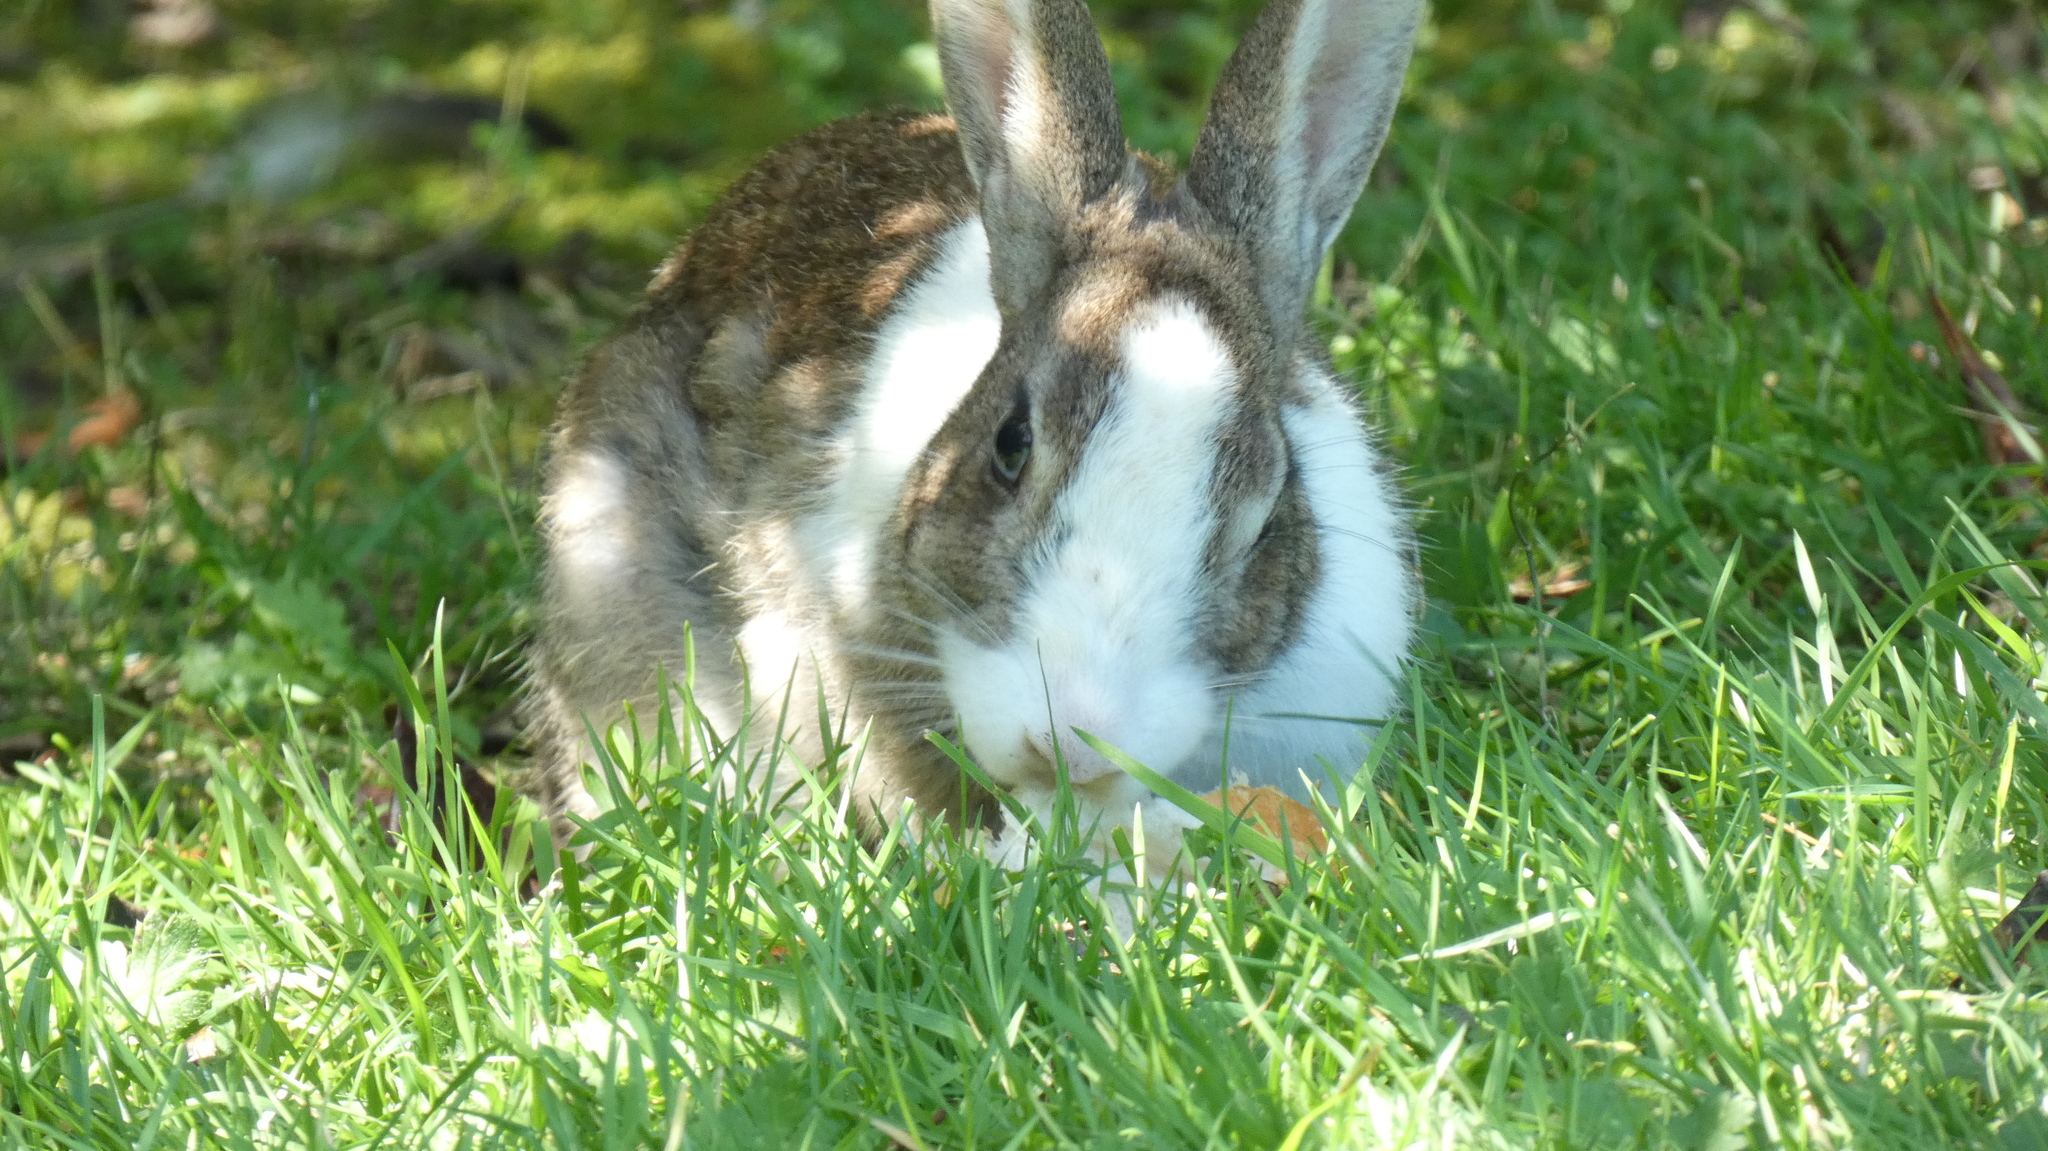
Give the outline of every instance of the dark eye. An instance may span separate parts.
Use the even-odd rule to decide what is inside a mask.
[[[993,466],[997,477],[1005,486],[1014,488],[1030,457],[1033,440],[1028,408],[1020,403],[997,430],[994,442]]]

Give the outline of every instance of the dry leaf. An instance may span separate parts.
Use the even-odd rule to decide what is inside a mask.
[[[1312,809],[1271,786],[1233,786],[1224,790],[1210,793],[1202,798],[1233,816],[1244,815],[1255,829],[1278,840],[1285,836],[1297,858],[1311,858],[1323,854],[1328,849],[1328,834],[1321,820]]]
[[[904,1128],[875,1117],[870,1117],[869,1121],[872,1127],[890,1140],[895,1146],[913,1151],[923,1151],[924,1144]]]
[[[1590,587],[1591,581],[1580,576],[1583,565],[1575,563],[1563,566],[1543,578],[1542,591],[1543,597],[1559,599],[1566,598]],[[1516,576],[1510,582],[1508,591],[1516,601],[1528,601],[1534,599],[1534,586],[1526,572]]]
[[[203,1026],[185,1041],[185,1052],[188,1060],[195,1063],[216,1057],[221,1052],[215,1035],[210,1026]]]
[[[132,391],[116,390],[86,405],[87,415],[71,428],[65,443],[73,453],[92,446],[106,447],[116,445],[126,438],[140,420],[142,413],[141,403]],[[49,433],[29,432],[20,434],[15,441],[15,453],[24,458],[33,456],[43,448],[50,438]]]
[[[14,455],[24,460],[36,456],[50,439],[49,434],[44,432],[25,432],[18,435],[14,442]]]
[[[205,0],[144,0],[143,7],[149,10],[131,17],[129,27],[130,36],[139,43],[166,48],[187,48],[204,41],[218,31],[220,23],[212,5]]]

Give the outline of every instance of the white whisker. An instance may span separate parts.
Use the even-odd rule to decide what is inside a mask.
[[[924,572],[906,569],[903,574],[921,590],[936,600],[960,622],[991,644],[1000,643],[1001,637],[956,593],[941,584]],[[928,621],[921,621],[935,633],[941,626]]]
[[[935,656],[929,653],[909,649],[861,643],[848,643],[844,649],[850,654],[888,662],[936,668],[943,667],[942,662]]]

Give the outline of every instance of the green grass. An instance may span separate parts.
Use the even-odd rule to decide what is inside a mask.
[[[782,824],[706,790],[707,764],[746,758],[757,732],[617,752],[628,773],[682,763],[606,824],[588,864],[531,896],[533,810],[500,803],[496,826],[440,825],[411,793],[389,837],[359,791],[396,775],[388,706],[412,712],[434,762],[495,750],[530,617],[532,470],[560,370],[625,307],[659,243],[776,132],[882,98],[921,100],[914,5],[880,5],[858,25],[832,7],[777,1],[759,38],[708,8],[662,34],[636,70],[604,72],[602,47],[667,17],[626,4],[450,7],[445,22],[366,5],[338,58],[313,5],[232,8],[225,38],[146,67],[58,5],[0,25],[0,50],[47,49],[37,70],[0,81],[0,191],[19,288],[0,304],[0,436],[60,427],[109,387],[141,395],[144,423],[115,446],[10,457],[0,481],[0,734],[22,757],[0,783],[0,1144],[29,1147],[2037,1147],[2048,1145],[2048,983],[1990,933],[2048,860],[2048,543],[2035,466],[1992,466],[1926,299],[1938,293],[2035,413],[2048,412],[2048,202],[2048,85],[2001,54],[2012,33],[2048,42],[2039,14],[1963,3],[1744,7],[1702,41],[1665,5],[1442,4],[1385,164],[1347,236],[1320,318],[1387,435],[1422,520],[1431,607],[1405,713],[1378,744],[1324,857],[1277,886],[1209,832],[1202,881],[1158,899],[1136,939],[1104,931],[1094,867],[1060,838],[1020,873],[939,840],[859,848],[829,805]],[[473,155],[358,167],[289,203],[178,201],[139,222],[100,213],[180,188],[249,106],[299,75],[492,87],[523,57],[532,99],[584,135],[575,153],[537,153],[484,127]],[[1183,149],[1200,93],[1253,3],[1174,14],[1133,1],[1101,6],[1140,142]],[[393,263],[464,227],[522,269],[514,290],[391,281]],[[673,126],[727,90],[761,116]],[[1511,588],[1575,570],[1585,589],[1532,601]],[[1995,215],[1991,171],[2033,218]]]

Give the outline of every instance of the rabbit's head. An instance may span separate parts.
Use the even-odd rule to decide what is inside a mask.
[[[911,469],[879,549],[869,651],[925,653],[918,673],[943,686],[969,750],[999,784],[1021,789],[1050,787],[1060,760],[1076,789],[1105,803],[1126,803],[1143,790],[1072,733],[1085,730],[1163,772],[1185,766],[1220,743],[1232,701],[1301,638],[1328,564],[1325,536],[1343,527],[1319,521],[1310,464],[1334,410],[1314,397],[1329,378],[1302,314],[1323,258],[1361,190],[1390,123],[1418,22],[1419,0],[1276,0],[1259,16],[1226,68],[1184,177],[1126,149],[1107,58],[1082,0],[933,0],[933,19],[945,84],[976,188],[1001,336],[994,356]],[[1402,618],[1394,630],[1405,644],[1412,592],[1398,575],[1375,610]],[[1338,417],[1362,446],[1349,405],[1338,400]],[[1400,535],[1399,515],[1384,507],[1388,534]],[[1380,493],[1375,476],[1347,481]],[[870,675],[901,680],[901,664]]]

